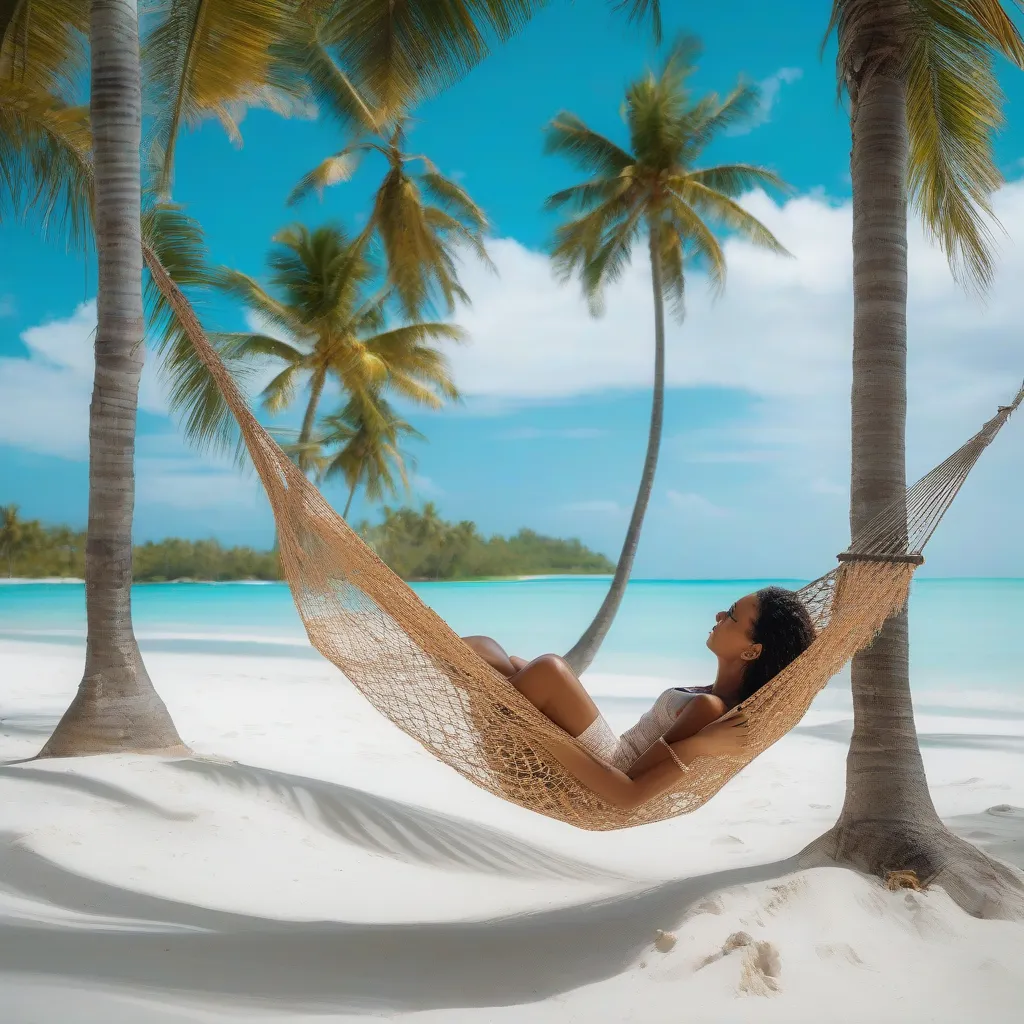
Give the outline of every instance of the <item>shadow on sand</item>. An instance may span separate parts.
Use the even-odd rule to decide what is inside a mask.
[[[521,1004],[543,999],[620,973],[651,945],[657,928],[672,928],[692,905],[715,889],[776,877],[796,869],[795,862],[785,861],[657,884],[573,906],[481,921],[381,925],[331,921],[289,922],[209,909],[136,892],[77,874],[21,845],[15,832],[0,833],[0,897],[17,897],[95,917],[69,928],[25,919],[24,912],[0,923],[3,970],[55,983],[113,987],[123,992],[148,990],[206,1003],[325,1012],[371,1012]],[[552,853],[494,829],[346,787],[251,766],[184,760],[167,763],[170,768],[218,785],[272,796],[344,841],[387,856],[448,869],[509,875],[627,883],[627,879]],[[1,772],[45,785],[62,784],[168,818],[170,813],[115,785],[33,768],[9,768]]]
[[[474,922],[384,925],[335,922],[285,922],[207,909],[134,892],[83,877],[15,844],[16,835],[0,833],[0,891],[124,922],[122,926],[60,928],[16,922],[0,924],[4,971],[128,990],[153,990],[204,1001],[335,1012],[370,1012],[520,1004],[539,1000],[621,973],[653,940],[656,928],[672,927],[695,901],[719,888],[776,877],[796,868],[788,861],[667,882],[627,895],[539,913]]]
[[[528,843],[508,833],[461,818],[429,810],[344,785],[243,764],[188,759],[169,763],[171,768],[247,795],[274,799],[292,813],[351,845],[407,863],[518,878],[551,879],[604,883],[630,883],[630,878]]]

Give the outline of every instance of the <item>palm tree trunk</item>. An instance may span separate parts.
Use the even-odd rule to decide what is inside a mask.
[[[133,633],[131,608],[134,453],[138,390],[143,361],[142,259],[140,229],[140,176],[141,98],[137,0],[91,0],[91,108],[95,159],[96,233],[99,274],[95,380],[90,413],[89,511],[85,569],[88,636],[84,676],[77,694],[39,756],[63,756],[122,751],[181,752],[185,750],[166,709],[150,682]]]
[[[908,153],[905,87],[900,79],[880,74],[872,76],[858,102],[853,127],[851,174],[853,181],[853,253],[854,323],[852,396],[851,531],[855,536],[883,508],[902,499],[905,492],[907,232],[906,174]],[[909,679],[908,615],[906,609],[888,622],[873,645],[856,656],[852,664],[854,729],[847,765],[847,792],[839,828],[853,836],[862,823],[884,823],[884,831],[894,834],[937,822],[926,779],[915,727]]]
[[[843,863],[870,874],[893,877],[892,872],[913,872],[920,884],[940,884],[964,909],[981,916],[1024,915],[1024,901],[1012,872],[948,831],[938,817],[930,795],[915,726],[909,678],[908,616],[906,610],[892,617],[873,644],[854,658],[852,665],[854,730],[848,757],[845,801],[836,825],[803,852],[802,864]],[[882,508],[903,498],[905,491],[907,240],[907,164],[909,152],[905,87],[897,69],[889,72],[883,64],[853,90],[852,133],[854,339],[852,395],[851,531],[855,535]]]
[[[347,521],[350,508],[357,488],[358,480],[351,485],[346,504],[341,517]]]
[[[315,467],[310,453],[304,450],[304,446],[308,443],[314,428],[317,410],[325,382],[326,376],[326,370],[317,370],[312,379],[310,395],[299,434],[297,463],[302,471],[307,474]]]
[[[316,414],[324,385],[327,371],[318,370],[312,379],[310,396],[300,430],[299,443],[304,444],[310,440],[315,422]]]
[[[564,657],[576,675],[580,675],[590,666],[611,626],[625,593],[639,541],[644,519],[653,487],[659,454],[664,414],[665,354],[663,279],[660,244],[656,225],[651,224],[649,243],[654,307],[655,342],[654,382],[648,444],[636,500],[610,588],[594,619],[576,644]]]

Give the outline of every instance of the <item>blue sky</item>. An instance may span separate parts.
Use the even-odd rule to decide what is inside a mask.
[[[695,89],[726,91],[740,75],[762,84],[763,107],[747,132],[722,139],[706,154],[708,162],[748,161],[770,166],[795,187],[794,197],[781,204],[759,195],[747,201],[797,257],[783,261],[730,241],[727,294],[713,304],[699,274],[693,276],[687,322],[670,326],[665,443],[635,573],[642,577],[809,577],[827,570],[846,542],[850,313],[848,123],[836,101],[832,50],[818,58],[827,6],[792,3],[782,18],[776,5],[734,0],[727,5],[669,5],[667,35],[685,27],[705,42]],[[415,501],[434,500],[446,518],[475,520],[485,533],[529,528],[582,541],[615,557],[635,494],[646,438],[653,343],[648,279],[641,259],[610,294],[604,318],[590,318],[574,286],[557,286],[542,251],[552,225],[541,209],[545,196],[577,180],[574,168],[542,153],[542,125],[563,108],[620,140],[622,90],[657,57],[649,41],[602,5],[557,3],[461,83],[419,110],[410,145],[459,178],[492,220],[498,277],[467,264],[463,277],[474,304],[455,315],[473,339],[450,355],[465,402],[439,413],[410,415],[429,442],[416,446]],[[38,225],[0,225],[0,502],[17,501],[26,516],[84,524],[87,496],[86,452],[95,269],[38,238]],[[1003,76],[1009,123],[997,146],[1008,183],[996,201],[1004,228],[999,279],[985,303],[956,290],[939,255],[915,234],[911,252],[911,389],[909,465],[914,476],[951,451],[1015,390],[1024,374],[1024,299],[1018,294],[1024,255],[1013,243],[1024,235],[1024,76]],[[182,138],[174,193],[204,225],[214,260],[260,276],[271,235],[289,221],[361,223],[381,166],[368,160],[353,181],[289,210],[284,197],[302,174],[345,142],[332,124],[251,111],[238,149],[212,121]],[[139,429],[136,535],[142,540],[173,534],[268,546],[273,536],[270,517],[252,481],[185,448],[168,416],[155,359],[144,377]],[[1016,422],[985,457],[928,553],[932,575],[1024,575],[1024,543],[1019,538],[1024,427]],[[206,311],[211,327],[243,328],[245,311],[219,302]],[[357,498],[353,520],[375,512]],[[326,492],[340,507],[341,489]]]

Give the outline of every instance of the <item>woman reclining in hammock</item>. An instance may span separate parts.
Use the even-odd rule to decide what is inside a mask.
[[[492,638],[480,636],[463,638],[486,661],[509,678],[514,687],[553,722],[574,737],[593,757],[571,743],[544,745],[575,777],[608,802],[624,808],[636,807],[672,789],[678,781],[678,772],[699,757],[741,755],[746,745],[746,718],[741,704],[806,650],[816,634],[809,612],[794,592],[777,587],[768,587],[738,599],[727,611],[718,612],[706,646],[718,657],[716,681],[710,687],[677,687],[666,690],[634,726],[617,738],[580,681],[561,657],[549,653],[531,661],[508,655]]]

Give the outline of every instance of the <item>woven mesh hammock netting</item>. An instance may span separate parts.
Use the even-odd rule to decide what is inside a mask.
[[[749,746],[742,758],[704,758],[694,762],[675,790],[628,812],[604,802],[577,780],[545,751],[544,737],[566,735],[513,688],[507,679],[477,656],[450,627],[373,553],[260,425],[182,296],[177,309],[192,341],[236,417],[245,444],[265,488],[277,526],[282,568],[313,647],[342,671],[376,709],[442,761],[485,790],[524,807],[587,830],[612,830],[661,820],[699,808],[748,763],[798,724],[818,692],[881,628],[888,617],[903,607],[923,548],[981,454],[1024,398],[1024,388],[957,451],[906,491],[906,500],[883,511],[852,543],[837,567],[799,591],[818,627],[818,636],[807,650],[745,703],[749,718]],[[166,295],[178,291],[160,267],[149,265]]]

